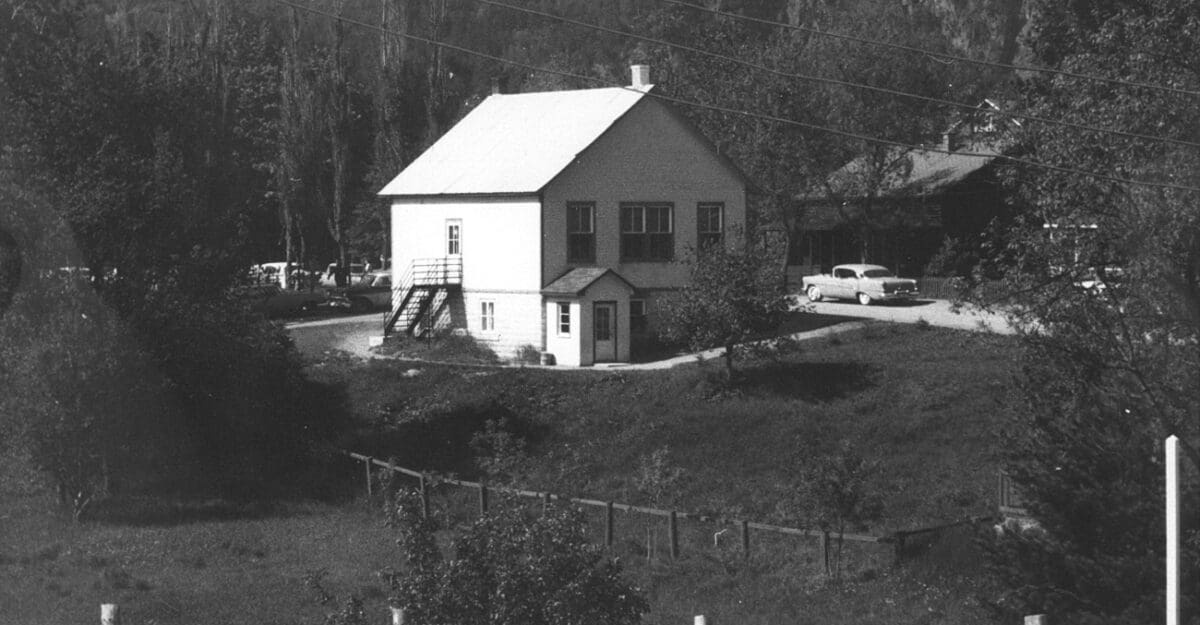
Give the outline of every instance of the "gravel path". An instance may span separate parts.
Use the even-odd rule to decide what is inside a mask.
[[[935,326],[967,330],[1010,334],[1014,331],[1003,316],[967,307],[956,313],[948,300],[921,300],[880,305],[862,306],[856,303],[827,301],[812,303],[802,296],[800,302],[812,306],[813,311],[822,315],[845,318],[847,322],[795,334],[791,338],[795,340],[807,340],[860,328],[871,320],[898,323],[917,323],[923,321]],[[337,349],[363,359],[376,357],[368,351],[368,338],[381,334],[382,315],[377,312],[363,315],[330,317],[324,319],[294,322],[286,325],[299,351],[307,357],[318,358]],[[650,363],[599,365],[595,367],[553,367],[558,369],[579,370],[594,370],[599,367],[640,370],[666,369],[684,364],[721,357],[723,350],[719,348]]]

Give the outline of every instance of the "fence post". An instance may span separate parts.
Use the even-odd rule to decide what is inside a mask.
[[[605,503],[605,524],[604,543],[606,548],[612,548],[614,541],[614,507],[613,502],[610,501]]]
[[[405,625],[405,618],[406,614],[403,608],[390,607],[391,615],[391,621],[392,625]]]
[[[749,521],[743,520],[740,523],[740,530],[741,544],[744,558],[748,558],[750,553],[750,534],[748,522]]]
[[[669,541],[670,557],[673,559],[677,559],[679,555],[678,533],[677,522],[677,513],[673,509],[669,514],[669,525],[668,529],[669,533]]]
[[[488,511],[488,490],[486,486],[483,482],[479,482],[479,507],[480,515],[486,515]]]
[[[119,625],[119,606],[116,604],[101,604],[101,625]]]
[[[830,548],[830,533],[827,531],[823,531],[820,537],[820,548],[824,571],[827,576],[831,575]]]
[[[364,461],[366,484],[366,489],[368,500],[372,495],[372,477],[371,468],[373,459],[367,456]]]
[[[394,458],[389,458],[387,462],[387,477],[383,487],[384,489],[383,496],[385,507],[389,512],[389,514],[394,513],[395,509],[396,479],[396,469],[394,463]]]
[[[428,481],[425,474],[422,473],[419,478],[419,493],[422,518],[426,520],[429,518],[430,506]]]
[[[894,535],[894,566],[899,567],[903,561],[903,553],[905,549],[906,541],[906,533],[897,531]]]

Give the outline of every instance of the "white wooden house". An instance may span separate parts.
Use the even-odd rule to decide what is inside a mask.
[[[388,331],[419,333],[432,328],[462,328],[506,358],[526,346],[551,354],[561,366],[628,361],[635,342],[653,326],[656,299],[686,281],[689,268],[681,263],[701,242],[735,244],[727,234],[745,222],[747,178],[678,112],[654,95],[647,66],[634,66],[632,86],[555,92],[491,95],[379,192],[390,199],[394,293]]]

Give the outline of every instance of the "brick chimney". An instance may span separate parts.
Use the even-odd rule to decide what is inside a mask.
[[[635,89],[643,89],[647,88],[651,85],[650,80],[650,66],[642,64],[631,65],[631,87]]]

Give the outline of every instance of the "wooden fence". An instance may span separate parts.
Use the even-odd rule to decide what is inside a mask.
[[[603,545],[611,549],[615,543],[616,511],[633,512],[661,518],[665,521],[668,553],[672,559],[677,559],[681,552],[680,520],[688,520],[727,528],[712,535],[714,547],[719,545],[721,537],[731,528],[735,529],[741,554],[746,558],[751,554],[752,534],[758,533],[814,539],[826,574],[831,572],[831,541],[837,535],[827,530],[795,528],[693,512],[661,509],[615,502],[565,496],[547,492],[486,485],[486,483],[443,477],[399,466],[393,463],[353,452],[342,452],[352,459],[363,463],[367,496],[373,496],[376,470],[416,478],[422,514],[428,518],[431,508],[431,489],[434,484],[443,484],[476,490],[474,498],[480,514],[487,513],[491,493],[502,493],[512,496],[539,500],[545,505],[556,502],[601,509],[603,513]],[[853,533],[841,534],[841,540],[851,543],[891,546],[893,564],[899,566],[903,561],[905,550],[911,538],[935,533],[962,526],[993,521],[992,516],[973,516],[953,522],[935,526],[896,531],[881,536]]]

